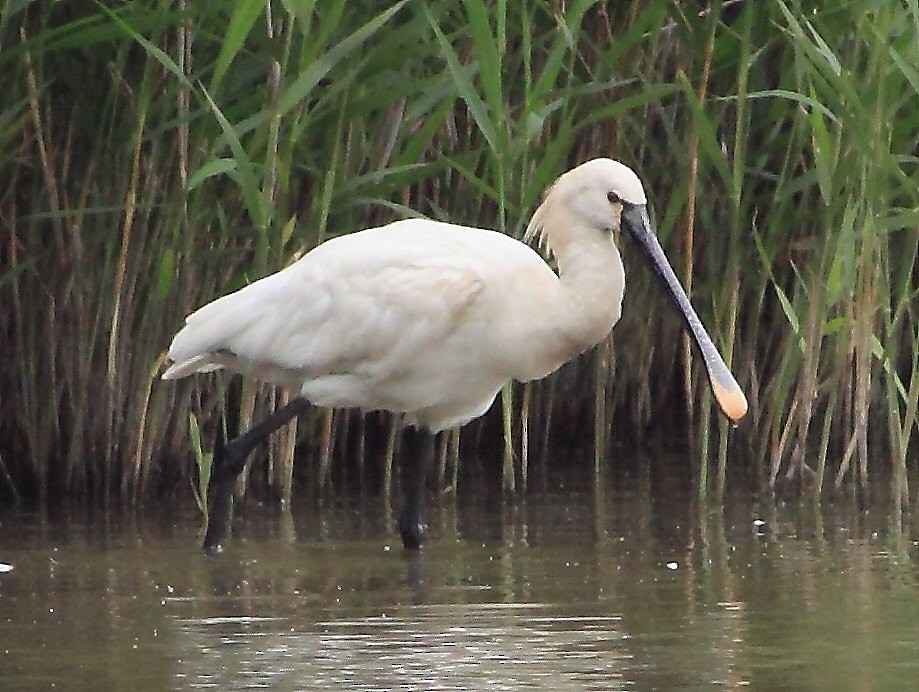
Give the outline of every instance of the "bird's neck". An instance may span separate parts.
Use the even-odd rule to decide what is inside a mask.
[[[543,207],[537,212],[543,237],[558,266],[558,279],[528,297],[534,302],[530,310],[523,309],[518,314],[531,316],[526,322],[526,327],[512,332],[521,341],[513,351],[515,356],[516,379],[523,381],[542,378],[573,358],[603,340],[620,317],[624,285],[624,272],[620,256],[609,233],[572,222],[569,214],[555,218],[553,207]]]
[[[556,319],[568,338],[577,345],[578,353],[591,347],[606,337],[620,316],[624,285],[624,270],[619,253],[609,233],[591,229],[580,229],[577,239],[555,245],[553,249],[558,264],[560,297]]]
[[[572,225],[569,219],[563,219],[564,226],[549,225],[553,219],[547,219],[549,247],[558,264],[558,279],[540,295],[531,296],[536,301],[531,311],[523,310],[522,314],[539,315],[536,319],[529,320],[526,329],[514,334],[522,339],[515,350],[516,379],[523,381],[542,378],[570,360],[598,343],[606,337],[620,316],[624,282],[623,266],[618,251],[609,234],[596,229]]]

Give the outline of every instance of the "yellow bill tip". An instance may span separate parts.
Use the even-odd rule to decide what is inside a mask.
[[[731,381],[727,387],[713,379],[711,383],[713,393],[721,409],[727,417],[736,422],[744,416],[748,409],[748,404],[745,396],[736,381]]]

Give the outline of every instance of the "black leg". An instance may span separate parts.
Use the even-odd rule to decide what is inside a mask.
[[[427,477],[433,462],[435,447],[435,434],[425,428],[419,428],[418,432],[422,437],[416,457],[414,470],[408,483],[404,507],[397,522],[404,548],[411,550],[416,550],[420,548],[424,538],[425,528],[421,516],[421,512]]]
[[[257,443],[309,408],[308,400],[298,397],[285,406],[277,410],[245,433],[229,441],[215,459],[208,491],[208,522],[202,549],[209,552],[219,552],[221,548],[220,543],[227,534],[232,513],[232,504],[233,492],[237,478],[244,468],[246,458]]]

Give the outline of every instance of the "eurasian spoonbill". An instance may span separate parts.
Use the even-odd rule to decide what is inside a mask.
[[[419,548],[424,534],[421,512],[425,481],[434,453],[434,434],[485,414],[505,382],[541,379],[606,337],[621,315],[625,273],[613,236],[623,225],[643,250],[682,316],[703,358],[714,395],[724,413],[734,421],[746,414],[746,399],[691,306],[659,244],[647,213],[645,192],[637,175],[623,163],[600,157],[571,169],[554,183],[528,225],[525,240],[541,239],[557,260],[557,275],[533,248],[497,231],[413,218],[339,237],[325,242],[288,267],[206,305],[189,315],[167,352],[173,363],[162,376],[169,379],[225,368],[297,391],[299,396],[226,445],[215,465],[209,491],[209,520],[203,547],[217,549],[229,525],[234,483],[254,445],[312,405],[398,412],[426,434],[397,526],[406,548]]]

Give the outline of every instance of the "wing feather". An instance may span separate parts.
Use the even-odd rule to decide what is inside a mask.
[[[474,302],[483,285],[473,258],[462,251],[455,236],[436,232],[440,223],[411,221],[365,231],[329,241],[289,267],[208,304],[190,315],[170,346],[169,357],[175,362],[163,376],[170,379],[227,366],[248,374],[262,374],[272,381],[303,380],[338,373],[378,376],[410,358],[425,345],[443,338],[461,322],[462,315]]]

